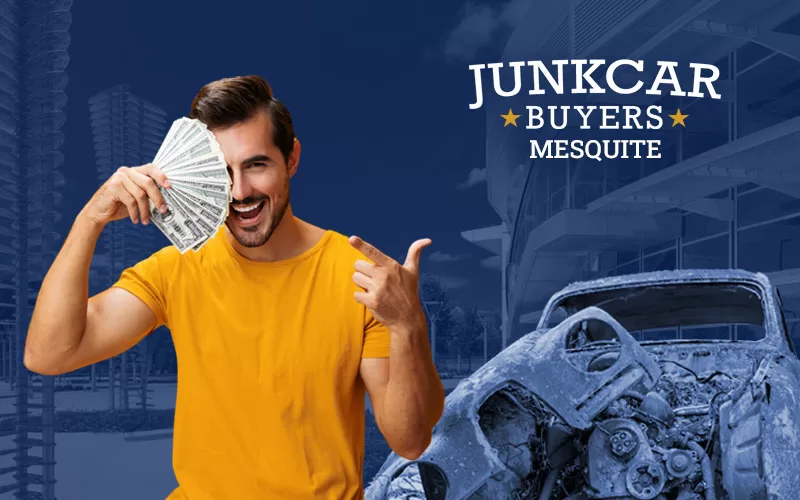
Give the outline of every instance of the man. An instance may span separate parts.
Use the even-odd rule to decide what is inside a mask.
[[[205,85],[194,99],[190,116],[206,123],[218,141],[230,168],[233,201],[226,224],[200,251],[181,254],[171,245],[125,271],[114,286],[88,299],[88,274],[96,240],[107,223],[127,217],[149,224],[149,199],[163,212],[167,209],[158,187],[171,188],[168,178],[154,165],[118,169],[82,209],[42,285],[29,328],[24,363],[31,370],[48,376],[68,372],[122,353],[162,324],[171,330],[178,360],[178,386],[175,418],[173,466],[179,485],[168,499],[209,500],[279,498],[362,498],[365,394],[367,390],[379,428],[394,452],[410,459],[418,457],[430,442],[432,429],[443,410],[444,392],[430,355],[425,318],[418,294],[419,253],[431,240],[414,241],[402,266],[362,240],[317,227],[294,216],[289,201],[289,180],[297,171],[301,150],[287,108],[274,98],[265,80],[254,76],[221,80]]]

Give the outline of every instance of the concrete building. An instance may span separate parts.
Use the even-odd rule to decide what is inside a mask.
[[[694,62],[715,64],[721,72],[717,86],[722,100],[649,95],[621,96],[613,93],[534,97],[524,91],[514,98],[486,97],[486,133],[487,199],[502,221],[497,226],[464,231],[464,238],[502,257],[504,330],[509,342],[534,329],[543,306],[552,293],[573,281],[652,270],[683,268],[739,268],[766,273],[778,285],[788,312],[787,321],[796,344],[800,346],[800,174],[797,155],[800,132],[800,2],[767,0],[755,3],[747,0],[689,2],[657,0],[589,1],[538,3],[508,40],[500,61],[568,59],[632,59],[678,61],[681,66]],[[679,107],[687,115],[686,127],[666,125],[658,131],[613,131],[601,137],[596,129],[588,133],[575,129],[508,130],[500,117],[512,106],[526,124],[525,105],[578,104],[611,104],[662,105],[664,117]],[[601,138],[660,138],[662,159],[624,160],[531,160],[529,139],[570,138],[583,136]]]
[[[167,131],[166,113],[158,107],[132,93],[128,85],[118,85],[95,94],[89,100],[90,117],[97,168],[98,182],[102,183],[109,179],[120,166],[138,166],[152,161]],[[150,255],[157,236],[156,228],[137,226],[130,224],[111,224],[104,232],[97,250],[107,255],[107,285],[116,280],[121,272],[129,266]]]
[[[134,94],[128,85],[116,85],[94,95],[88,100],[99,184],[107,181],[120,166],[138,166],[152,161],[167,131],[166,113],[158,107]],[[91,293],[97,293],[110,286],[118,279],[123,270],[146,258],[163,245],[165,240],[154,226],[135,225],[125,221],[107,226],[98,242],[97,253],[91,271]],[[115,358],[108,361],[109,385],[109,407],[127,409],[129,405],[129,376],[135,365],[129,364],[129,358],[141,354],[134,349],[119,355],[119,366],[115,368]],[[140,405],[146,404],[146,382],[140,385]],[[92,366],[93,385],[96,378],[96,366]],[[119,380],[114,379],[116,370],[120,373]]]
[[[4,325],[3,346],[4,375],[10,375],[11,385],[2,384],[1,398],[13,400],[14,412],[0,414],[0,422],[16,424],[0,428],[0,497],[54,499],[54,381],[52,377],[32,378],[22,363],[24,345],[32,309],[41,281],[55,254],[60,236],[54,232],[54,224],[60,218],[56,208],[62,198],[59,189],[64,185],[64,177],[59,171],[64,159],[60,149],[64,141],[66,70],[68,58],[71,0],[44,0],[36,2],[11,0],[0,3],[0,322]]]

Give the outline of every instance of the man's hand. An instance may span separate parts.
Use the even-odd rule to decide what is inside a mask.
[[[360,375],[369,394],[378,427],[393,451],[407,459],[417,459],[429,445],[432,438],[432,429],[442,414],[445,398],[441,380],[433,363],[427,333],[427,325],[418,290],[420,254],[423,248],[431,244],[429,239],[416,240],[409,248],[405,263],[401,265],[358,237],[352,236],[349,243],[374,263],[358,260],[355,264],[354,282],[366,291],[354,293],[356,301],[365,305],[376,319],[389,329],[391,336],[389,358],[365,358],[361,360]]]
[[[150,214],[149,199],[161,213],[165,213],[167,208],[159,187],[169,188],[170,184],[165,174],[152,163],[137,167],[120,167],[98,190],[81,212],[93,222],[101,226],[113,221],[129,217],[134,224],[141,220],[144,225],[149,224]]]
[[[405,263],[401,265],[355,235],[349,238],[350,244],[375,263],[359,260],[355,264],[354,282],[366,291],[354,293],[355,300],[368,308],[376,319],[391,330],[404,331],[426,325],[426,321],[420,300],[418,288],[420,255],[423,248],[431,244],[431,239],[420,239],[410,245]]]

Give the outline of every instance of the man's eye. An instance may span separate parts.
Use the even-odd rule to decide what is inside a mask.
[[[266,166],[266,163],[262,162],[255,162],[250,164],[251,167],[262,167]]]

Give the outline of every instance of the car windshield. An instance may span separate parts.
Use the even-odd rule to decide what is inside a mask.
[[[764,315],[759,289],[745,284],[719,283],[691,283],[654,286],[644,286],[610,290],[603,290],[568,296],[555,305],[545,323],[545,327],[552,328],[571,315],[589,306],[594,306],[604,310],[614,318],[639,341],[688,340],[744,340],[753,341],[765,338]]]

